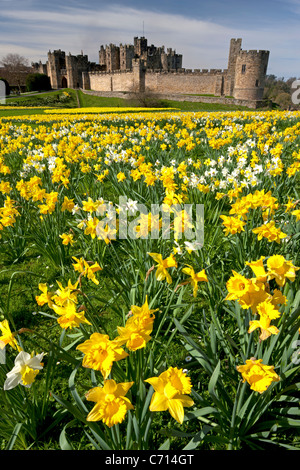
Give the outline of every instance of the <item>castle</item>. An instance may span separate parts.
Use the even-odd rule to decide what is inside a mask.
[[[269,56],[269,51],[263,50],[241,50],[242,39],[231,39],[229,53],[227,69],[196,69],[192,70],[182,68],[182,55],[171,49],[149,45],[145,37],[134,37],[134,44],[101,46],[99,52],[99,63],[89,62],[87,55],[82,54],[74,56],[61,50],[48,51],[48,61],[44,64],[40,62],[32,65],[35,71],[49,76],[52,88],[79,88],[96,92],[150,92],[163,95],[199,95],[199,101],[206,96],[210,97],[212,102],[222,99],[231,99],[233,102],[255,108],[261,105]]]

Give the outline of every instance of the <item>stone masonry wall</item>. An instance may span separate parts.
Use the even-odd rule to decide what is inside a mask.
[[[177,93],[208,94],[217,95],[221,94],[221,87],[222,79],[226,81],[226,71],[212,70],[210,71],[176,72],[148,71],[145,74],[145,91],[157,93]],[[90,89],[96,91],[133,91],[133,71],[124,72],[104,73],[89,73],[90,83]]]
[[[215,94],[217,86],[218,74],[214,73],[199,73],[195,72],[173,73],[154,72],[146,71],[145,82],[146,91],[150,91],[160,93],[180,93],[207,94]]]
[[[132,91],[133,81],[133,74],[132,70],[127,72],[102,73],[89,73],[90,88],[91,90],[108,92],[109,91]]]

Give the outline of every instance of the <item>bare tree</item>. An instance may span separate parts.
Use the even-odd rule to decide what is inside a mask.
[[[1,75],[9,81],[10,85],[19,87],[18,88],[21,92],[21,85],[25,84],[26,76],[31,70],[28,60],[24,57],[16,53],[8,53],[0,62],[1,67],[2,65]]]
[[[154,108],[163,106],[162,101],[162,97],[157,94],[148,90],[144,90],[142,91],[135,86],[133,85],[127,93],[127,98],[131,104],[133,106]]]

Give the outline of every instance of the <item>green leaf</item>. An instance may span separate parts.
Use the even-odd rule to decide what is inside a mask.
[[[183,449],[184,450],[192,450],[196,449],[203,440],[207,433],[213,429],[211,426],[205,425],[204,425],[200,432],[195,435],[192,439]]]
[[[74,450],[73,446],[72,445],[69,441],[67,437],[66,432],[67,427],[71,426],[72,425],[74,421],[72,421],[67,424],[66,424],[60,434],[59,439],[59,443],[61,450]]]
[[[6,450],[12,450],[14,446],[15,442],[22,427],[23,423],[18,423],[14,428],[13,432],[7,445]]]
[[[218,412],[218,410],[216,408],[208,406],[209,407],[206,407],[192,411],[189,411],[185,413],[185,416],[184,421],[188,421],[193,419],[197,419],[199,417],[205,416],[209,414],[219,413]]]
[[[219,361],[210,379],[208,386],[208,391],[210,395],[214,395],[215,397],[215,387],[219,377],[220,373],[220,361]]]
[[[169,450],[170,448],[170,439],[168,439],[162,444],[161,445],[158,450]]]

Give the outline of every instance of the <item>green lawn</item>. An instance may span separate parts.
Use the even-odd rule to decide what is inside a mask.
[[[10,106],[12,109],[0,109],[0,117],[23,115],[43,114],[45,109],[54,108],[60,108],[93,107],[145,107],[145,104],[142,104],[137,100],[109,97],[102,97],[83,93],[81,90],[66,89],[32,95],[24,94],[20,96],[6,99],[6,106]],[[197,112],[216,111],[221,111],[250,110],[246,107],[230,105],[225,105],[214,103],[206,103],[185,101],[155,100],[155,106],[153,106],[153,99],[149,107],[155,107],[176,108],[185,111]],[[64,92],[69,93],[69,99],[64,98]],[[14,109],[22,105],[27,109]]]

